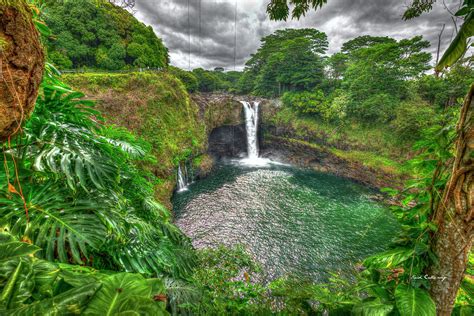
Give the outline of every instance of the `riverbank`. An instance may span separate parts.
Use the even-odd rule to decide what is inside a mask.
[[[178,164],[190,157],[198,157],[206,152],[207,144],[206,127],[200,113],[200,109],[191,99],[182,83],[174,76],[165,72],[159,73],[144,73],[114,74],[105,74],[93,73],[64,75],[64,80],[74,88],[85,93],[87,99],[95,100],[97,109],[101,111],[106,120],[107,124],[113,124],[128,129],[151,144],[155,161],[143,167],[159,178],[158,182],[154,184],[156,198],[167,207],[171,207],[170,200],[176,184],[176,172]]]
[[[330,173],[344,177],[379,190],[388,187],[398,189],[402,188],[405,181],[410,178],[410,171],[404,163],[413,155],[409,144],[398,144],[394,138],[386,131],[380,128],[363,128],[356,126],[334,126],[314,119],[299,115],[290,109],[278,106],[273,102],[271,106],[265,106],[262,114],[263,128],[262,156],[303,167]]]

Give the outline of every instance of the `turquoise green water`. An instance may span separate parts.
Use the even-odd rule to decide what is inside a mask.
[[[174,206],[177,224],[193,241],[195,248],[213,247],[219,244],[230,246],[242,243],[258,262],[263,266],[267,279],[272,279],[289,274],[294,274],[311,278],[316,281],[323,281],[330,271],[347,271],[364,257],[386,248],[398,230],[397,222],[386,208],[370,199],[373,192],[362,186],[345,179],[326,174],[280,165],[256,168],[242,166],[235,164],[224,164],[217,167],[208,178],[196,182],[190,186],[188,191],[177,194],[174,199]]]

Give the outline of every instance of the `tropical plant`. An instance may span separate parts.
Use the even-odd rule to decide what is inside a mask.
[[[261,46],[255,54],[247,61],[243,76],[241,78],[241,85],[244,91],[249,90],[263,96],[278,96],[287,91],[297,91],[313,89],[322,83],[324,65],[322,56],[326,51],[328,46],[327,35],[324,33],[315,29],[304,28],[306,29],[287,29],[279,30],[263,38]],[[249,87],[244,87],[244,83],[253,85]]]
[[[110,273],[106,274],[90,268],[53,263],[39,259],[35,255],[41,250],[36,246],[16,240],[11,234],[1,232],[0,237],[0,292],[0,313],[11,315],[123,315],[131,313],[145,315],[166,315],[166,300],[164,284],[160,279],[146,279],[139,274],[123,273]]]
[[[474,1],[470,0],[464,0],[462,6],[455,14],[455,16],[464,18],[464,22],[459,29],[455,38],[454,38],[434,69],[439,72],[445,68],[453,65],[464,56],[469,44],[469,40],[474,34]],[[413,10],[413,15],[408,12],[403,16],[408,19],[418,16],[424,11],[428,11],[432,9],[430,4],[425,7],[417,10]]]
[[[190,272],[192,261],[192,253],[187,240],[169,221],[169,212],[153,199],[153,186],[146,179],[153,181],[153,175],[140,170],[137,163],[144,164],[151,159],[149,154],[150,146],[124,130],[103,126],[100,113],[93,109],[93,103],[83,99],[84,95],[74,91],[60,82],[53,67],[49,65],[42,88],[42,94],[38,100],[34,114],[24,127],[24,133],[4,146],[5,172],[0,175],[3,184],[0,196],[0,210],[3,225],[16,236],[43,248],[38,254],[49,260],[120,269],[154,275],[165,273],[176,276],[183,276]]]

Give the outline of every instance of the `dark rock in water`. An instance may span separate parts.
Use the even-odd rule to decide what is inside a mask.
[[[227,125],[215,128],[210,134],[209,139],[208,153],[215,158],[219,159],[224,158],[241,157],[247,155],[247,136],[246,132],[245,123],[240,125]]]

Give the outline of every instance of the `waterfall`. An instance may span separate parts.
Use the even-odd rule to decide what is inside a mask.
[[[250,102],[243,101],[239,101],[243,104],[245,112],[246,120],[247,143],[248,155],[248,159],[256,159],[259,157],[258,138],[258,118],[259,102],[253,102],[253,106]]]
[[[187,169],[186,164],[184,164],[184,168],[181,167],[181,165],[180,163],[178,167],[177,182],[177,192],[181,192],[189,190],[188,189],[188,180]]]

